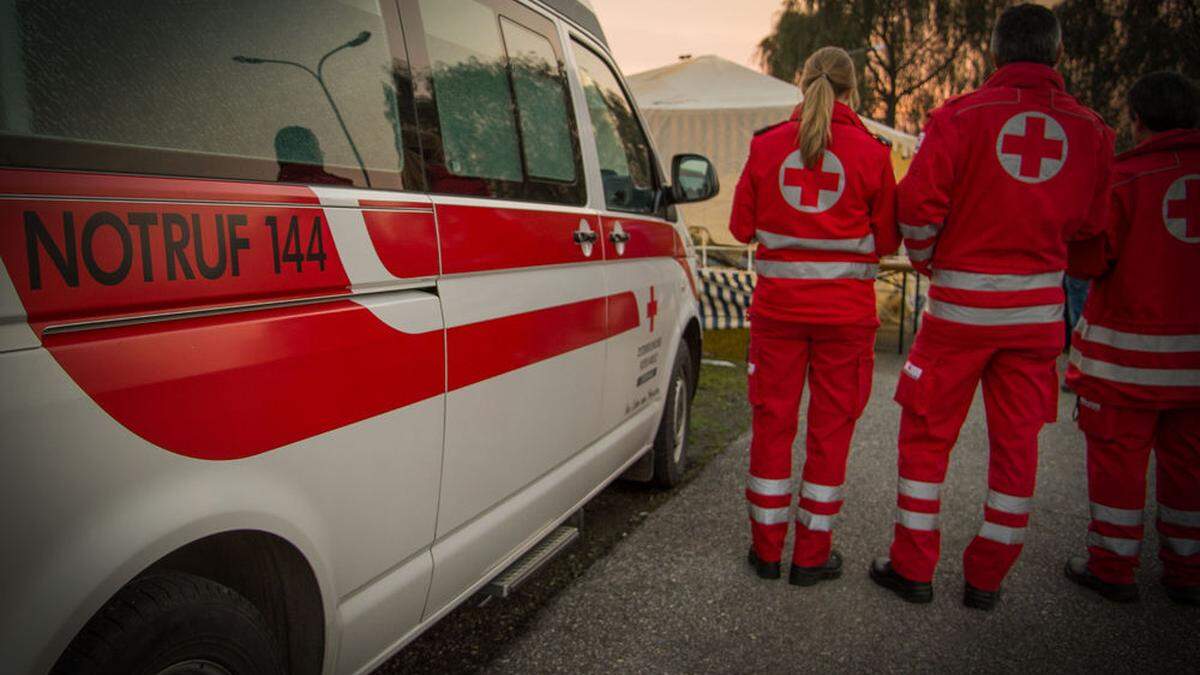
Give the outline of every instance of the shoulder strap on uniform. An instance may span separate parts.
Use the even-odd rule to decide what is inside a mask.
[[[755,131],[753,135],[756,137],[772,130],[786,124],[789,120],[784,121],[780,122],[767,126]]]

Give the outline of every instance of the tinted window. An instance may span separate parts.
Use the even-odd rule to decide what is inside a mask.
[[[556,35],[551,21],[514,3],[491,0],[417,0],[406,5],[405,23],[421,27],[424,54],[413,56],[422,69],[418,85],[418,105],[430,187],[436,192],[578,204],[585,202],[580,156],[566,81],[557,47],[547,35]]]
[[[575,178],[572,138],[564,92],[564,80],[549,39],[504,18],[501,24],[510,59],[513,84],[516,96],[524,151],[529,174],[534,177],[572,182]]]
[[[204,2],[89,2],[85,0],[17,0],[7,12],[17,28],[2,32],[2,53],[16,59],[0,59],[4,86],[0,93],[5,150],[0,161],[13,164],[314,183],[398,186],[403,163],[402,110],[383,16],[376,1],[293,0],[285,3],[262,0],[212,0]]]
[[[651,150],[631,105],[621,88],[618,79],[606,63],[589,50],[573,42],[581,81],[596,142],[607,208],[614,210],[648,212],[653,211],[655,200],[655,186]]]
[[[496,16],[491,8],[470,0],[421,0],[419,4],[424,25],[446,165],[455,175],[515,181],[523,180],[513,105],[503,45]]]

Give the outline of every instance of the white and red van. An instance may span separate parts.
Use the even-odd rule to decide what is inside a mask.
[[[347,673],[368,671],[519,561],[608,483],[624,473],[670,485],[679,480],[700,352],[693,260],[673,204],[711,197],[718,187],[707,159],[680,155],[665,177],[591,9],[576,0],[232,0],[92,3],[70,0],[0,1],[0,481],[3,530],[0,569],[0,669],[7,673]]]

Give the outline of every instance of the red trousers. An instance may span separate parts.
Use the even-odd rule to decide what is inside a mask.
[[[1019,331],[996,331],[975,327],[965,327],[927,316],[899,378],[895,399],[903,407],[899,437],[898,509],[890,555],[895,571],[913,581],[930,582],[940,555],[940,491],[946,475],[950,455],[977,388],[982,381],[990,449],[987,496],[982,527],[963,555],[966,581],[980,590],[996,591],[1021,552],[1035,488],[1038,453],[1037,436],[1043,425],[1056,419],[1058,387],[1055,359],[1061,350],[1061,338],[1045,340],[1035,332],[1030,339],[1022,339]]]
[[[1146,476],[1151,448],[1155,450],[1158,509],[1159,556],[1164,565],[1164,583],[1175,586],[1200,586],[1200,407],[1162,410],[1127,408],[1080,399],[1078,423],[1087,440],[1087,463],[1091,520],[1088,537],[1089,569],[1101,579],[1113,583],[1133,583],[1143,534],[1143,509],[1146,496]]]
[[[753,427],[747,488],[753,544],[759,559],[771,562],[780,561],[787,531],[792,490],[791,476],[792,450],[798,426],[799,408],[806,377],[811,388],[807,419],[806,457],[802,475],[793,559],[794,564],[810,568],[824,564],[830,555],[833,519],[840,512],[849,449],[854,427],[870,395],[875,327],[801,324],[755,316],[751,326],[749,398],[753,408]]]

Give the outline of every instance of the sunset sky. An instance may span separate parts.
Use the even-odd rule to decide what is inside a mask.
[[[732,61],[758,69],[755,53],[756,46],[772,29],[775,16],[783,4],[782,0],[590,0],[608,37],[610,46],[623,72],[628,75],[675,62],[681,54],[699,55],[716,54]],[[1033,0],[1048,6],[1055,6],[1061,0]]]
[[[610,46],[623,72],[627,75],[675,62],[681,54],[716,54],[735,62],[757,68],[754,52],[759,41],[770,32],[775,14],[783,4],[780,0],[691,0],[685,1],[647,0],[591,0],[608,38]]]

